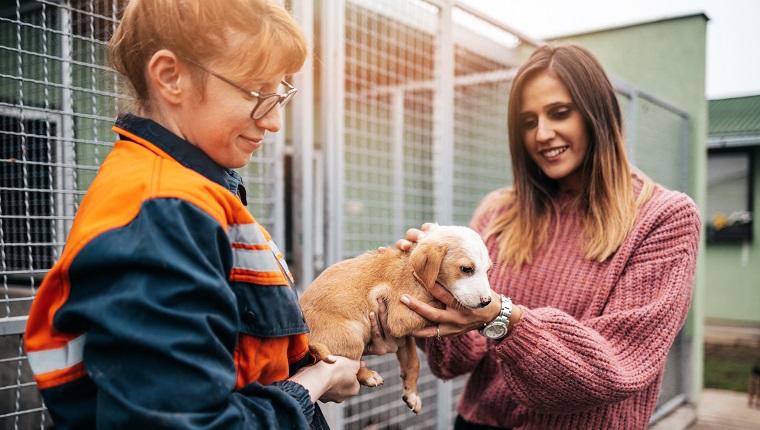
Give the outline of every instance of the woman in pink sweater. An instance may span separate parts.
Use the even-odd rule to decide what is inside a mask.
[[[655,408],[668,351],[685,320],[691,299],[701,224],[697,207],[687,195],[661,187],[629,166],[624,147],[621,112],[613,87],[600,63],[589,51],[576,45],[539,48],[515,75],[508,104],[508,125],[514,187],[495,191],[484,198],[470,225],[485,238],[494,266],[490,274],[493,302],[477,313],[457,305],[440,311],[408,297],[401,301],[439,326],[420,331],[432,373],[444,379],[471,373],[459,402],[456,429],[645,429]],[[434,293],[443,303],[454,303],[451,295],[438,285]],[[411,229],[406,238],[418,241],[421,230]]]

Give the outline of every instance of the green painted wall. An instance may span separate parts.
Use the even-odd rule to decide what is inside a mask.
[[[693,15],[555,39],[560,42],[576,42],[589,48],[600,60],[610,73],[656,95],[688,112],[690,119],[689,129],[690,137],[690,188],[688,192],[701,208],[706,198],[706,178],[707,100],[705,94],[706,60],[706,33],[707,17],[701,14]]]
[[[705,92],[706,68],[706,34],[708,18],[702,14],[686,16],[564,37],[554,40],[558,42],[575,42],[587,47],[597,56],[609,72],[685,110],[689,116],[689,130],[690,172],[688,193],[700,208],[703,219],[706,215],[706,187],[708,108]],[[690,314],[686,324],[686,331],[691,341],[691,402],[699,399],[703,384],[703,335],[707,278],[707,271],[704,233],[703,233]]]
[[[760,211],[760,175],[757,167],[760,160],[760,147],[754,147],[753,156],[755,161],[754,176],[754,198],[752,212],[755,216],[753,223],[753,241],[741,244],[735,243],[708,243],[705,249],[706,275],[705,304],[705,316],[707,320],[750,325],[760,325],[760,314],[757,309],[760,304],[760,223],[757,219],[757,215]],[[710,213],[709,206],[706,213]]]

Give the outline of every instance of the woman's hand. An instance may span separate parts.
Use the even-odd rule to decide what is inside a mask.
[[[403,251],[408,251],[413,243],[415,243],[424,238],[425,234],[439,226],[437,223],[424,223],[420,229],[412,228],[408,229],[406,233],[406,239],[399,239],[396,243],[396,249]]]
[[[382,355],[389,352],[396,353],[398,348],[404,345],[406,341],[406,337],[396,338],[389,335],[387,306],[384,300],[378,298],[378,311],[376,316],[375,312],[370,312],[369,317],[371,325],[371,341],[365,348],[363,355]]]
[[[341,403],[347,398],[358,394],[360,387],[356,374],[365,363],[342,356],[332,356],[328,358],[336,360],[332,363],[321,361],[301,369],[289,379],[301,385],[308,390],[313,404],[317,401]]]
[[[429,292],[446,306],[442,309],[433,307],[408,295],[403,295],[401,301],[411,309],[423,317],[436,323],[436,325],[424,328],[411,335],[421,338],[428,338],[458,335],[471,330],[480,328],[494,319],[501,311],[501,296],[491,290],[491,301],[489,305],[480,309],[473,309],[462,306],[447,289],[436,282]]]

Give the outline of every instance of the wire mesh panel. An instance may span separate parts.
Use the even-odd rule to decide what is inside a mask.
[[[661,389],[657,403],[657,409],[662,407],[675,399],[679,400],[679,404],[685,401],[686,389],[688,385],[686,380],[687,370],[686,364],[689,362],[688,357],[688,341],[683,331],[677,335],[673,345],[670,350],[666,360],[666,369],[661,384]]]
[[[42,428],[53,424],[46,413],[25,356],[21,334],[36,290],[45,274],[59,257],[80,202],[118,136],[111,131],[117,112],[129,110],[129,98],[122,93],[120,79],[106,64],[106,47],[108,39],[118,24],[118,16],[125,0],[38,1],[9,1],[0,3],[0,281],[0,428]],[[276,231],[283,231],[275,219],[282,219],[281,164],[283,138],[268,137],[250,165],[240,171],[248,189],[249,207],[259,221]]]
[[[629,142],[631,156],[633,164],[653,180],[669,189],[687,192],[689,162],[687,116],[680,109],[658,100],[653,96],[636,89],[629,96],[629,104],[621,97],[621,102],[626,119],[626,127],[632,128],[633,142]],[[686,394],[689,388],[686,375],[690,361],[688,345],[689,339],[683,328],[674,341],[668,355],[654,418],[662,416],[687,400]]]
[[[236,170],[242,176],[246,191],[248,204],[247,208],[254,216],[257,221],[267,228],[276,243],[284,245],[283,184],[284,142],[281,135],[277,136],[268,135],[262,143],[262,147],[254,153],[251,162],[244,167]]]
[[[345,216],[343,226],[342,258],[349,258],[381,245],[394,243],[407,228],[435,220],[435,176],[438,157],[454,158],[454,206],[456,223],[466,225],[477,204],[488,191],[507,184],[509,174],[506,138],[506,98],[517,39],[503,30],[491,37],[480,32],[484,23],[458,15],[460,22],[445,22],[438,7],[423,1],[373,1],[353,0],[345,3],[345,79],[344,170]],[[343,428],[447,428],[446,424],[438,423],[440,408],[454,409],[454,404],[439,404],[442,383],[432,376],[423,361],[418,389],[423,400],[422,414],[415,416],[400,399],[401,389],[395,355],[368,358],[368,366],[380,372],[387,382],[381,387],[363,388],[359,396],[346,401],[343,411]],[[436,115],[436,99],[444,85],[454,85],[454,152],[437,154],[436,139],[442,129]],[[444,49],[454,50],[454,83],[441,81],[440,56]],[[464,383],[463,377],[442,385],[455,403]],[[441,25],[453,26],[454,46],[442,47],[440,40]]]
[[[22,334],[0,336],[0,429],[21,429],[50,428],[53,424],[42,403],[40,394],[30,369],[27,363],[23,347]]]
[[[689,167],[688,136],[688,115],[680,109],[618,79],[614,79],[623,116],[628,152],[631,163],[656,182],[670,189],[687,192]],[[685,327],[676,337],[667,358],[656,410],[652,418],[653,422],[686,401],[689,384],[686,376],[691,360],[688,346],[691,339],[685,333]]]
[[[687,191],[685,180],[689,164],[689,156],[683,141],[687,138],[684,125],[686,119],[679,113],[643,97],[639,97],[635,126],[636,130],[636,165],[656,182],[670,189],[682,191]]]
[[[432,90],[434,46],[432,33],[436,24],[436,11],[422,2],[358,2],[346,2],[346,46],[345,156],[345,198],[346,208],[344,253],[347,258],[397,238],[403,225],[430,217],[432,121]]]
[[[488,192],[508,185],[512,181],[508,143],[506,136],[507,101],[512,77],[519,62],[514,49],[519,45],[519,39],[514,35],[456,8],[453,15],[455,34],[455,60],[454,161],[453,220],[455,224],[467,225],[477,205]]]
[[[0,167],[0,275],[2,279],[0,323],[6,336],[0,337],[0,375],[1,381],[0,428],[23,428],[44,427],[52,424],[43,411],[42,403],[27,364],[20,335],[36,289],[44,275],[59,256],[79,202],[113,143],[114,136],[110,129],[118,100],[115,77],[105,66],[105,44],[116,23],[117,4],[113,1],[74,1],[70,2],[19,1],[2,3],[10,7],[0,10]]]
[[[416,89],[404,93],[403,150],[403,177],[404,181],[403,220],[403,227],[395,231],[397,238],[403,237],[404,228],[414,226],[420,226],[423,222],[434,221],[433,206],[433,116],[433,89]]]
[[[344,188],[345,210],[343,232],[343,258],[349,258],[380,245],[390,244],[400,237],[406,226],[417,225],[432,218],[432,191],[433,91],[435,47],[434,41],[438,9],[420,1],[401,2],[386,0],[382,1],[346,1],[345,21],[346,69],[344,152],[345,177]],[[382,374],[386,384],[375,388],[363,388],[359,396],[346,401],[343,411],[345,429],[362,429],[372,425],[381,428],[430,428],[435,423],[435,379],[430,377],[424,365],[418,388],[423,398],[423,412],[418,416],[409,410],[401,399],[402,390],[396,358],[392,355],[368,358],[368,366]]]

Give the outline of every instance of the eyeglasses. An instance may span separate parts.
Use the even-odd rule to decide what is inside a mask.
[[[297,91],[297,89],[282,79],[281,83],[288,90],[282,94],[274,93],[262,94],[255,91],[251,91],[229,79],[214,72],[202,65],[188,58],[187,61],[217,78],[252,96],[257,98],[257,102],[250,114],[251,119],[256,121],[268,114],[278,103],[283,107],[291,100]]]

